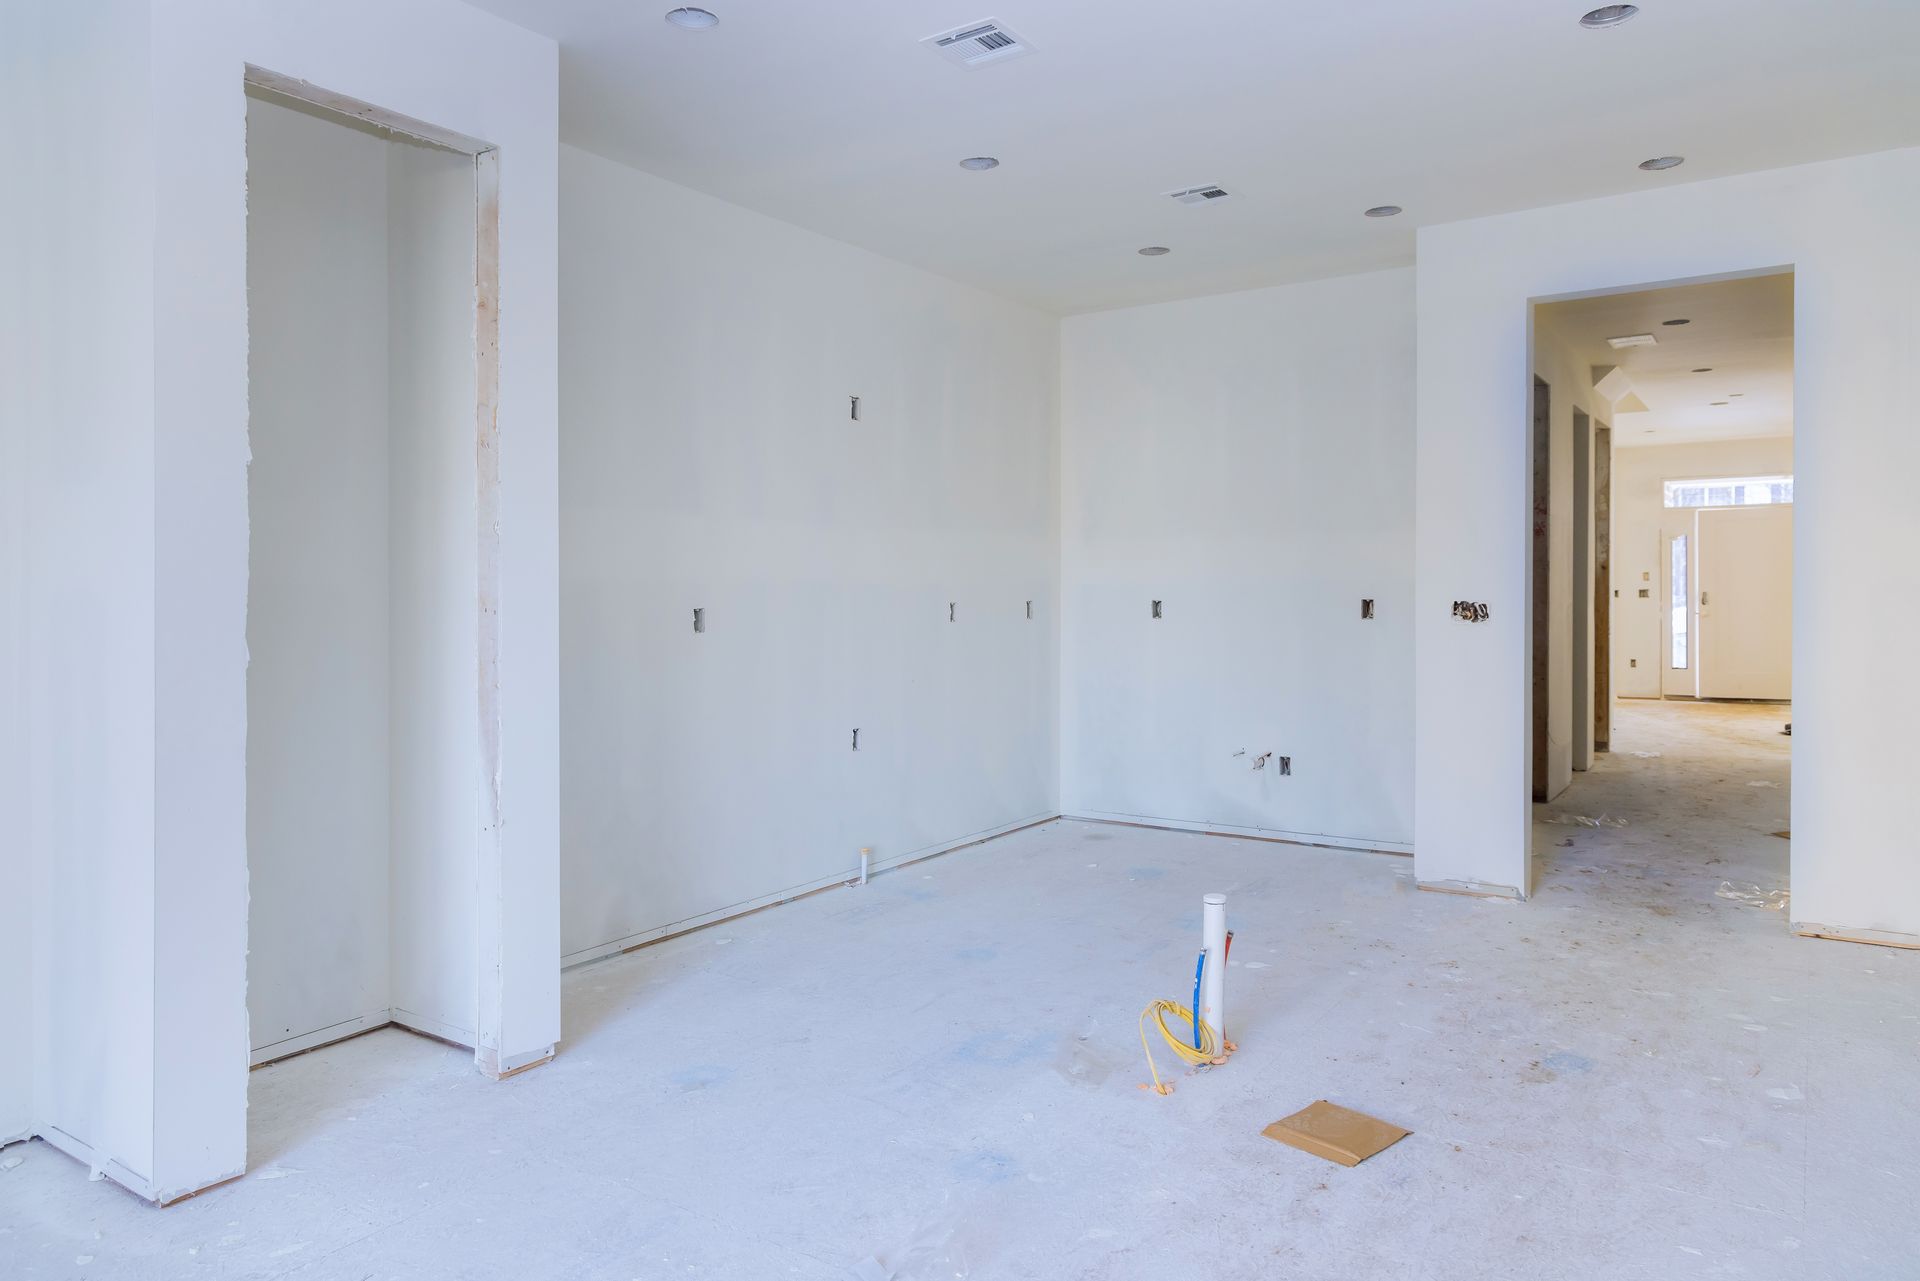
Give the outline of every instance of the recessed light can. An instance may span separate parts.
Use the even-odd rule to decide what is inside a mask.
[[[1167,255],[1171,252],[1169,248],[1164,246],[1148,246],[1142,248],[1137,251],[1140,255],[1145,256],[1154,257]]]
[[[672,25],[685,29],[707,29],[717,26],[719,22],[718,16],[707,10],[695,7],[680,7],[670,10],[665,16],[665,21]]]
[[[1638,6],[1633,4],[1611,4],[1589,11],[1580,18],[1580,25],[1589,29],[1605,29],[1617,26],[1633,18],[1638,12]]]
[[[1645,171],[1655,172],[1667,170],[1677,167],[1684,163],[1684,157],[1672,155],[1649,158],[1639,163],[1638,168]]]
[[[997,158],[988,156],[974,156],[958,161],[961,168],[971,171],[984,171],[993,169],[999,166],[1000,162]]]
[[[1369,208],[1364,211],[1364,216],[1371,218],[1385,218],[1398,215],[1403,212],[1402,207],[1397,205],[1382,205]]]

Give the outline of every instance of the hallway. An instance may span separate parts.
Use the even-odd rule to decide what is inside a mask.
[[[1728,881],[1737,892],[1767,896],[1787,888],[1790,845],[1778,833],[1788,831],[1790,739],[1780,731],[1793,718],[1790,705],[1619,699],[1615,705],[1612,748],[1550,803],[1534,805],[1535,894],[1552,894],[1571,888],[1570,877],[1612,875],[1612,891],[1667,916],[1686,902],[1712,896]],[[1770,918],[1783,929],[1787,914],[1784,906],[1773,908]],[[1582,818],[1602,821],[1600,827],[1581,824]]]

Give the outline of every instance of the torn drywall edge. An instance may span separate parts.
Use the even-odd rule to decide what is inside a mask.
[[[1060,817],[1082,821],[1120,824],[1158,829],[1254,839],[1320,848],[1411,856],[1414,847],[1409,843],[1372,838],[1322,833],[1303,833],[1284,829],[1249,827],[1117,812],[1082,810],[1063,813]]]
[[[850,872],[842,871],[829,876],[639,932],[563,955],[562,969],[579,966],[723,921],[775,906],[821,890],[846,886]],[[869,871],[875,874],[944,854],[1068,816],[1044,812],[994,828],[982,830],[947,842],[938,843],[871,862]]]

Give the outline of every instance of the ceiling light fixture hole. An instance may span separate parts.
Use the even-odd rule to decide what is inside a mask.
[[[1168,255],[1172,250],[1164,246],[1147,246],[1136,251],[1142,256],[1154,257]]]
[[[1580,25],[1589,29],[1605,29],[1617,26],[1633,18],[1638,12],[1638,6],[1633,4],[1611,4],[1589,11],[1580,18]]]
[[[1684,163],[1684,157],[1672,155],[1649,158],[1639,163],[1638,168],[1644,171],[1657,172],[1675,168]]]
[[[665,21],[672,25],[685,29],[696,30],[708,29],[717,26],[719,22],[718,16],[707,10],[695,7],[680,7],[669,11],[665,16]]]
[[[976,156],[963,159],[958,163],[962,168],[971,171],[987,171],[998,167],[1000,162],[997,158],[988,156]]]
[[[1669,327],[1682,326],[1690,324],[1690,318],[1676,318],[1660,322],[1665,326]]]
[[[1403,207],[1396,205],[1382,205],[1369,208],[1363,212],[1365,216],[1371,218],[1385,218],[1398,215],[1403,212]]]

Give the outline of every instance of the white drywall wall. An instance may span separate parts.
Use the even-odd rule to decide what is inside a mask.
[[[248,100],[249,471],[250,551],[247,611],[247,830],[249,889],[248,1009],[255,1052],[356,1020],[384,1022],[388,1005],[388,631],[388,142],[376,133],[272,101]]]
[[[1663,585],[1669,550],[1663,529],[1681,532],[1691,528],[1694,509],[1664,508],[1664,482],[1670,480],[1793,473],[1792,437],[1769,437],[1717,442],[1622,447],[1623,432],[1616,432],[1613,470],[1614,584],[1620,595],[1613,603],[1613,683],[1618,697],[1661,697],[1661,678],[1668,651],[1668,603]],[[1633,431],[1631,414],[1621,423],[1624,432]]]
[[[249,99],[250,538],[248,711],[249,1009],[256,1058],[287,1052],[393,1018],[436,1035],[472,1045],[476,1030],[479,782],[474,305],[475,166],[473,157],[382,134],[294,104]]]
[[[35,866],[35,1129],[87,1155],[137,1192],[168,1200],[244,1169],[247,1066],[246,707],[247,482],[246,163],[243,79],[250,63],[494,145],[501,151],[500,526],[502,856],[483,870],[478,951],[493,1018],[479,1029],[481,1065],[501,1069],[542,1056],[559,1036],[557,581],[557,55],[553,42],[449,0],[172,0],[168,4],[27,5],[21,75],[7,78],[26,105],[9,145],[29,151],[24,173],[38,274],[28,301],[38,342],[26,388],[35,505],[29,523],[28,732],[40,767],[27,800]]]
[[[477,379],[474,341],[475,159],[424,145],[395,140],[387,149],[388,294],[391,554],[391,769],[392,1006],[397,1020],[446,1039],[473,1045],[478,1016],[476,931],[481,764],[477,728],[479,559],[474,395]]]
[[[879,864],[1055,813],[1056,530],[1055,411],[1058,356],[1056,320],[711,199],[581,151],[562,150],[563,784],[565,951],[577,957],[798,889],[846,878],[866,845]],[[693,633],[693,609],[705,609],[706,633]]]
[[[8,785],[0,868],[7,899],[0,939],[0,1139],[29,1128],[135,1187],[145,1187],[154,1168],[154,652],[154,137],[147,94],[150,27],[145,4],[106,0],[99,4],[11,6],[0,53],[0,89],[10,124],[0,142],[14,198],[0,203],[0,235],[13,271],[0,295],[0,463],[7,473],[0,573],[5,573],[9,672],[0,685],[21,699],[0,708],[7,757],[22,769]],[[232,953],[236,1017],[243,952]],[[244,1042],[234,1039],[235,1070],[244,1073]]]
[[[1416,679],[1416,860],[1421,880],[1527,887],[1526,447],[1529,300],[1652,286],[1705,276],[1795,268],[1796,560],[1793,915],[1800,923],[1920,935],[1920,867],[1905,814],[1885,799],[1912,790],[1905,728],[1920,716],[1920,669],[1908,660],[1920,623],[1920,586],[1909,567],[1860,550],[1904,545],[1911,514],[1902,489],[1920,463],[1910,371],[1920,356],[1920,239],[1912,235],[1910,212],[1920,200],[1920,150],[1911,149],[1700,183],[1666,182],[1632,195],[1421,229],[1419,236],[1419,331]],[[1491,602],[1489,623],[1455,624],[1448,605],[1464,595]],[[1873,602],[1874,627],[1859,627],[1858,608]]]
[[[1404,850],[1412,840],[1413,272],[1401,270],[1069,318],[1062,334],[1063,808],[1076,814],[1292,835],[1345,844]],[[1251,765],[1266,752],[1292,757],[1292,777]],[[1362,599],[1375,600],[1376,618],[1361,619]]]

